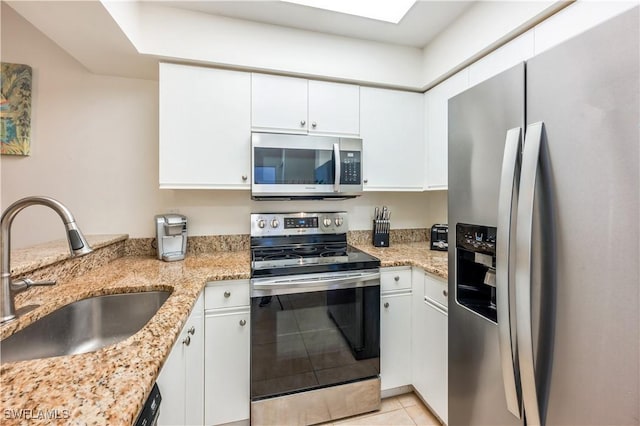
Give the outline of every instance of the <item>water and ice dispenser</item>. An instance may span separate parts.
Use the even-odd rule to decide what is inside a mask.
[[[459,304],[492,321],[497,323],[496,298],[496,276],[495,272],[496,262],[496,227],[458,223],[456,227],[456,299]]]

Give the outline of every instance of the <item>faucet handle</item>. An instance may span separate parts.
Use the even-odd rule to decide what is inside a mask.
[[[20,279],[12,282],[11,285],[12,290],[19,292],[26,290],[31,287],[36,286],[51,286],[56,284],[58,280],[52,280],[34,281],[28,278]]]

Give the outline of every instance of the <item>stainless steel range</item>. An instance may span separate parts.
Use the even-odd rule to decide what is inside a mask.
[[[374,410],[380,408],[379,349],[380,317],[380,260],[347,244],[348,217],[345,212],[251,214],[251,424],[315,424]]]

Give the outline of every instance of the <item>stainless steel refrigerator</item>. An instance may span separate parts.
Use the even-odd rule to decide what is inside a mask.
[[[449,422],[453,425],[638,425],[640,421],[640,307],[639,162],[640,129],[639,10],[638,6],[449,100],[449,291],[456,299],[449,307]]]

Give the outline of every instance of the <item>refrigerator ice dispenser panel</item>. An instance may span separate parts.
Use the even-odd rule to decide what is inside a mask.
[[[456,266],[457,270],[456,291],[456,300],[460,305],[497,324],[495,271],[496,261],[496,227],[458,223],[456,227]]]

